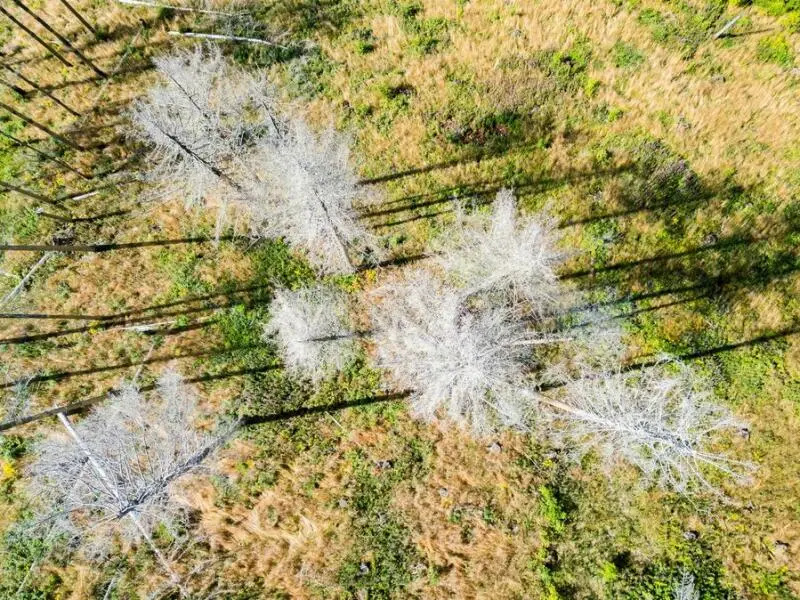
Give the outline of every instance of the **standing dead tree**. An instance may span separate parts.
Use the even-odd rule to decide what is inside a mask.
[[[36,458],[30,468],[31,490],[45,505],[44,521],[57,523],[67,531],[83,536],[91,535],[103,537],[116,534],[146,541],[175,584],[180,586],[180,580],[169,562],[154,542],[152,532],[156,525],[169,525],[182,518],[182,509],[170,493],[178,479],[200,468],[204,460],[229,438],[236,425],[222,427],[212,433],[202,433],[195,429],[196,412],[194,395],[175,372],[167,371],[158,382],[159,402],[147,402],[133,385],[124,389],[109,404],[99,407],[75,426],[62,413],[58,415],[67,433],[67,437],[51,437],[38,445]]]
[[[346,139],[331,129],[320,135],[315,135],[301,119],[282,119],[276,116],[270,88],[264,79],[241,71],[224,60],[218,49],[197,47],[193,51],[157,59],[156,64],[163,78],[163,84],[151,90],[147,98],[136,105],[131,117],[138,128],[135,136],[153,147],[150,179],[173,184],[171,191],[181,191],[189,205],[197,205],[212,197],[225,197],[218,209],[217,229],[218,235],[230,202],[248,213],[253,234],[257,236],[283,236],[291,244],[305,249],[314,263],[325,273],[356,271],[348,248],[370,243],[370,236],[358,222],[353,204],[359,192],[357,180],[349,164],[349,151]]]
[[[680,580],[677,584],[673,592],[673,596],[674,600],[700,600],[700,593],[695,588],[695,582],[694,577],[689,571],[683,571]]]
[[[556,304],[559,287],[556,269],[568,255],[557,247],[560,240],[554,219],[539,217],[522,217],[517,215],[516,201],[511,190],[503,189],[497,194],[491,215],[480,214],[469,217],[460,212],[455,224],[445,230],[437,241],[439,251],[435,259],[450,279],[468,295],[488,295],[500,300],[501,304],[517,304],[524,301],[538,314],[545,313]]]
[[[333,288],[319,286],[295,291],[277,290],[270,305],[271,317],[265,328],[265,339],[277,341],[282,353],[286,367],[292,371],[309,375],[316,382],[334,370],[340,370],[357,354],[357,344],[348,320],[346,297],[344,293]]]
[[[524,428],[531,408],[531,394],[524,393],[524,384],[528,377],[532,346],[549,344],[551,340],[528,329],[516,319],[510,310],[501,308],[471,312],[463,303],[463,296],[456,290],[444,286],[424,271],[417,271],[399,282],[386,284],[375,292],[377,303],[372,313],[377,364],[387,370],[399,388],[414,390],[410,398],[412,413],[429,421],[442,412],[451,420],[480,434],[485,434],[500,426]]]
[[[214,195],[237,198],[244,192],[238,175],[246,145],[262,132],[266,118],[262,111],[269,108],[269,90],[226,62],[218,49],[211,47],[204,49],[198,46],[194,50],[156,59],[155,63],[164,83],[150,90],[146,98],[136,103],[131,116],[136,127],[133,137],[151,145],[151,165],[147,175],[150,180],[160,185],[162,194],[181,194],[188,206],[200,205]],[[224,219],[227,201],[223,201],[218,210],[218,236]]]
[[[255,217],[256,231],[261,235],[284,236],[291,245],[305,249],[313,263],[324,273],[352,273],[356,268],[348,249],[371,241],[369,235],[357,219],[353,203],[360,194],[356,176],[349,164],[349,145],[346,139],[331,128],[316,136],[302,120],[292,118],[284,125],[273,122],[276,133],[273,139],[265,139],[252,155],[250,172],[259,174],[259,178],[250,184],[248,199],[251,212]]]

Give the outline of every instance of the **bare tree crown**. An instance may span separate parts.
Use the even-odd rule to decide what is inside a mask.
[[[557,301],[558,279],[555,269],[565,259],[565,253],[557,248],[559,237],[553,220],[541,217],[519,217],[512,190],[504,189],[497,194],[491,215],[476,215],[469,217],[460,214],[456,223],[445,231],[438,243],[440,252],[436,260],[458,285],[462,286],[467,294],[485,294],[498,295],[513,302],[526,301],[535,312],[547,312]]]
[[[354,203],[361,193],[356,176],[350,164],[349,140],[331,127],[316,135],[302,119],[289,118],[283,126],[281,135],[263,140],[251,159],[256,167],[249,170],[259,175],[259,180],[252,182],[251,211],[255,216],[256,228],[261,235],[282,236],[293,246],[305,249],[311,261],[324,273],[348,273],[354,271],[355,266],[350,253],[371,242],[371,236],[359,222]]]
[[[749,463],[732,459],[723,452],[711,449],[716,435],[727,430],[738,431],[744,427],[743,423],[733,417],[727,409],[713,402],[700,377],[686,365],[676,361],[670,361],[632,373],[617,372],[579,377],[566,387],[566,401],[569,411],[559,407],[557,418],[565,423],[569,435],[582,449],[596,448],[610,465],[621,458],[638,468],[646,480],[680,492],[688,492],[697,487],[716,492],[717,488],[710,478],[711,474],[721,474],[739,483],[746,482],[754,467]]]
[[[222,429],[214,434],[203,433],[194,428],[197,414],[194,394],[174,371],[167,371],[159,380],[157,401],[147,401],[135,387],[128,385],[107,404],[99,407],[72,428],[77,436],[53,435],[38,446],[35,460],[30,468],[32,491],[46,503],[53,518],[63,517],[63,524],[77,530],[103,529],[104,525],[115,524],[123,534],[136,538],[140,535],[139,523],[149,532],[157,523],[167,523],[179,513],[179,505],[171,498],[170,489],[178,478],[199,468],[204,458],[225,439],[229,431]],[[130,514],[136,521],[122,518]]]
[[[358,348],[348,321],[346,296],[340,291],[329,287],[318,286],[295,291],[277,290],[270,306],[271,319],[265,327],[265,335],[276,339],[287,367],[292,371],[306,374],[316,381],[336,370],[341,370],[356,355]]]
[[[529,401],[521,386],[525,378],[525,364],[530,352],[531,334],[504,309],[498,309],[473,312],[466,310],[461,293],[443,285],[426,272],[417,270],[399,282],[386,284],[375,293],[380,300],[373,310],[374,338],[378,363],[389,371],[398,385],[413,391],[410,401],[412,413],[429,421],[442,412],[455,422],[478,433],[486,433],[499,426],[520,426],[524,423]]]
[[[215,193],[226,198],[238,192],[242,156],[254,139],[265,134],[272,102],[271,90],[265,79],[232,66],[215,46],[198,46],[190,51],[181,51],[154,60],[162,82],[151,89],[146,97],[135,104],[131,116],[135,126],[133,136],[149,144],[153,150],[149,156],[149,178],[168,192],[182,195],[188,205],[199,205]]]

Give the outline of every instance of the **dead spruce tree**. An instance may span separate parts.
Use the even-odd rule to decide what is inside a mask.
[[[331,127],[316,135],[301,118],[289,118],[283,123],[275,123],[275,135],[262,141],[252,157],[249,172],[259,174],[250,183],[250,209],[255,218],[256,229],[260,235],[284,237],[290,245],[305,249],[311,261],[324,273],[352,273],[357,268],[350,252],[371,243],[371,236],[359,222],[353,203],[362,193],[350,163],[349,140]]]
[[[132,112],[136,138],[151,145],[149,179],[160,184],[162,193],[182,195],[190,207],[215,199],[220,202],[217,213],[217,236],[231,204],[248,215],[252,235],[283,237],[293,246],[305,250],[322,273],[353,273],[356,267],[351,252],[371,243],[370,235],[358,222],[353,202],[362,192],[349,162],[349,146],[347,138],[330,128],[319,134],[314,133],[301,118],[281,116],[274,106],[270,87],[263,76],[234,67],[215,48],[198,46],[194,50],[160,58],[155,61],[163,82],[151,90],[146,98],[138,102]]]
[[[555,305],[560,287],[556,269],[568,254],[558,248],[559,239],[554,220],[543,216],[523,217],[518,215],[516,201],[511,190],[503,189],[497,195],[490,215],[482,214],[467,216],[460,210],[456,222],[445,230],[437,241],[438,254],[435,259],[451,281],[469,295],[484,294],[506,303],[517,304],[525,301],[538,315],[546,312]]]
[[[201,205],[213,197],[221,202],[218,208],[218,234],[229,202],[238,198],[242,192],[240,167],[248,145],[268,131],[265,126],[270,117],[271,91],[266,82],[231,65],[214,46],[198,46],[193,49],[158,58],[154,61],[162,82],[150,90],[145,98],[136,102],[131,113],[134,128],[132,137],[150,145],[148,179],[158,185],[162,194],[181,195],[188,206]]]
[[[638,469],[646,482],[653,482],[664,488],[687,493],[696,487],[719,493],[709,476],[713,473],[720,474],[736,483],[745,483],[754,469],[752,464],[730,458],[724,452],[712,449],[719,433],[740,431],[746,426],[725,408],[713,402],[705,383],[693,369],[677,360],[665,358],[661,363],[634,372],[583,373],[565,386],[561,399],[543,395],[540,402],[556,412],[551,415],[570,440],[578,456],[589,450],[597,451],[609,467],[622,460]]]
[[[400,281],[386,284],[373,293],[378,301],[372,313],[373,339],[377,364],[391,373],[392,380],[401,388],[412,391],[409,401],[413,415],[430,421],[442,412],[451,420],[480,434],[487,433],[500,426],[524,428],[532,406],[531,395],[524,390],[533,358],[531,347],[553,344],[551,336],[529,329],[507,308],[472,310],[466,305],[460,292],[444,285],[427,272],[417,271]]]
[[[270,305],[271,317],[264,330],[266,339],[275,339],[281,351],[286,367],[291,371],[308,375],[314,381],[318,381],[333,371],[340,370],[358,353],[358,347],[352,329],[349,325],[347,301],[344,292],[322,285],[295,291],[277,290]]]
[[[116,533],[130,539],[145,539],[175,583],[177,576],[152,539],[152,531],[157,524],[170,525],[183,517],[183,511],[170,493],[179,478],[200,468],[204,460],[226,440],[236,428],[232,425],[222,427],[211,433],[203,433],[194,428],[197,415],[194,394],[174,371],[166,371],[158,383],[158,402],[149,401],[131,384],[114,397],[110,403],[96,408],[75,426],[62,414],[58,415],[68,435],[52,436],[38,445],[34,462],[30,468],[30,492],[45,505],[45,521],[56,523],[65,530],[80,537],[109,539]]]

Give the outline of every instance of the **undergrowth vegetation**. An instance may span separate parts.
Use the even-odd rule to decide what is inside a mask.
[[[791,599],[800,596],[800,531],[797,433],[800,429],[800,110],[798,73],[800,5],[791,0],[634,0],[518,2],[461,0],[234,3],[246,16],[204,14],[70,0],[98,29],[88,33],[56,0],[32,3],[107,71],[122,65],[105,88],[84,65],[69,69],[3,21],[3,60],[85,115],[77,120],[45,94],[2,90],[2,101],[88,148],[76,151],[4,112],[0,127],[0,180],[62,206],[9,190],[0,199],[2,244],[120,244],[153,241],[155,246],[52,253],[17,290],[23,276],[49,251],[23,252],[2,246],[2,420],[106,395],[127,377],[154,403],[158,375],[170,364],[197,390],[197,410],[206,431],[222,422],[244,424],[240,433],[173,492],[185,511],[179,528],[154,527],[150,543],[125,538],[79,547],[71,533],[32,527],[41,514],[28,475],[43,441],[59,424],[50,418],[0,434],[0,596],[11,598],[125,598],[181,595],[157,554],[198,597],[247,598],[675,598],[678,590],[701,599]],[[518,216],[551,215],[547,229],[563,253],[551,265],[573,297],[559,327],[618,329],[626,341],[620,364],[650,364],[667,354],[678,357],[742,424],[708,450],[759,466],[749,487],[713,475],[711,482],[724,493],[688,497],[644,480],[636,461],[608,470],[608,452],[537,435],[541,413],[521,431],[485,430],[478,438],[451,424],[418,422],[410,415],[408,394],[376,367],[368,295],[394,275],[448,261],[434,257],[458,225],[491,220],[499,190],[513,189]],[[131,135],[130,105],[163,81],[151,63],[187,42],[167,31],[207,32],[267,39],[273,44],[222,43],[220,60],[269,80],[282,119],[307,124],[309,135],[261,148],[260,161],[277,148],[302,156],[323,146],[338,156],[345,210],[372,246],[343,268],[336,243],[308,254],[309,243],[286,233],[302,211],[272,219],[255,235],[247,215],[215,210],[236,200],[235,186],[218,185],[205,201],[213,214],[185,207],[186,197],[168,192],[152,203],[152,188],[137,176],[153,167]],[[350,302],[348,320],[358,345],[345,344],[320,372],[288,368],[287,341],[265,330],[285,299],[319,285]],[[303,205],[327,173],[310,178],[299,169],[291,194]],[[235,122],[229,141],[250,149],[264,132]],[[288,160],[253,172],[280,181]],[[587,385],[580,398],[608,397],[608,387]],[[215,165],[240,170],[225,148]],[[325,320],[321,338],[347,333]],[[248,104],[238,116],[249,120],[260,108]],[[453,328],[464,328],[464,310],[454,312]],[[160,178],[176,175],[173,163],[161,165]],[[326,127],[344,134],[326,145]],[[76,425],[95,418],[75,409]],[[713,36],[738,15],[728,34]],[[227,13],[228,2],[207,3]]]

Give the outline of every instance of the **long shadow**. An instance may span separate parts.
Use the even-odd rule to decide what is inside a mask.
[[[563,229],[568,227],[589,225],[598,222],[609,219],[625,217],[646,212],[650,212],[682,206],[684,207],[702,203],[713,197],[713,193],[705,192],[689,199],[685,199],[679,202],[670,201],[613,211],[598,215],[594,215],[577,219],[566,220],[559,224],[559,228]]]
[[[138,242],[93,244],[73,244],[29,245],[25,244],[17,245],[0,245],[0,251],[28,251],[43,252],[47,251],[68,253],[73,252],[100,253],[119,250],[188,244],[205,243],[214,243],[217,239],[206,237],[196,237],[192,238],[182,238],[170,240],[157,240]],[[235,239],[232,235],[218,237],[220,241],[229,241]]]
[[[483,151],[471,152],[455,159],[418,167],[409,168],[405,170],[369,178],[362,179],[357,181],[357,185],[370,185],[392,181],[408,177],[431,172],[470,163],[478,163],[484,160],[504,155],[513,150],[523,148],[529,145],[520,143]]]
[[[198,302],[204,302],[219,298],[226,298],[241,294],[272,289],[273,284],[260,284],[202,295],[188,297],[183,299],[105,315],[95,315],[71,313],[0,313],[0,319],[39,319],[69,321],[69,320],[90,321],[135,322],[127,319],[135,315]],[[186,314],[187,313],[155,313],[144,318],[148,319]],[[210,310],[235,305],[227,303],[223,305],[213,305],[205,307]]]
[[[430,254],[417,254],[413,255],[402,256],[384,260],[376,263],[366,263],[356,268],[356,272],[363,272],[378,268],[387,268],[403,266],[424,260],[430,257]]]
[[[605,316],[598,319],[588,320],[574,324],[559,330],[560,331],[568,331],[590,327],[602,323],[630,319],[639,315],[651,313],[670,308],[706,299],[710,296],[710,292],[706,291],[684,298],[679,299],[648,307],[634,309],[627,312]],[[582,307],[575,309],[575,312],[582,312],[591,307]]]
[[[72,223],[91,223],[119,216],[123,216],[131,213],[131,210],[120,210],[84,217],[73,217],[68,220]]]
[[[495,194],[508,185],[502,178],[484,181],[458,185],[439,189],[434,192],[410,195],[391,201],[387,205],[408,201],[407,205],[388,208],[372,212],[361,213],[361,218],[369,218],[402,212],[453,201],[454,193],[460,197],[479,197]],[[598,179],[615,176],[633,169],[631,165],[623,165],[615,168],[581,172],[573,171],[557,177],[549,177],[536,179],[530,178],[513,186],[515,191],[525,191],[546,190],[572,183],[576,183],[583,180]]]
[[[751,347],[800,334],[800,325],[795,325],[772,333],[764,334],[745,340],[724,344],[717,346],[696,351],[677,354],[676,357],[682,360],[691,360],[709,357],[737,350],[743,348]],[[638,361],[626,367],[624,371],[634,371],[652,367],[660,363],[658,359]]]
[[[167,362],[191,358],[222,355],[249,349],[258,348],[262,346],[255,344],[236,347],[199,351],[178,355],[173,355],[161,357],[151,357],[141,361],[126,361],[112,365],[67,371],[63,371],[0,384],[0,389],[9,389],[17,385],[51,381],[60,381],[70,378],[114,371],[133,367]],[[282,368],[280,365],[273,368]]]
[[[136,318],[125,318],[114,320],[95,319],[95,323],[79,327],[55,331],[31,334],[16,337],[0,339],[0,345],[15,345],[41,341],[83,333],[103,331],[119,327],[129,327],[134,328],[138,324],[142,324],[140,333],[156,335],[171,335],[208,326],[211,322],[189,324],[168,329],[155,328],[149,329],[144,327],[157,319],[185,316],[238,306],[251,308],[261,303],[257,300],[244,301],[229,302],[222,304],[189,308],[176,311],[162,312]],[[52,315],[32,313],[6,313],[0,314],[0,318],[15,319],[56,319],[58,315]],[[66,315],[70,317],[80,317],[77,315]]]
[[[581,278],[593,275],[631,269],[656,263],[694,256],[707,252],[732,249],[767,240],[762,238],[747,238],[735,237],[683,251],[628,261],[624,261],[600,267],[580,270],[562,274],[561,278],[567,280]]]
[[[267,415],[255,415],[242,417],[240,421],[242,426],[251,426],[268,423],[276,422],[318,414],[381,403],[392,402],[406,398],[411,394],[410,390],[338,402],[332,404],[298,408]],[[2,431],[2,426],[0,426],[0,431]]]
[[[0,424],[0,432],[9,430],[19,426],[41,420],[59,414],[72,415],[82,412],[96,404],[108,399],[110,395],[118,391],[115,387],[105,392],[80,401],[45,410],[37,413],[9,420]],[[275,370],[281,367],[274,365],[243,369],[215,374],[208,374],[192,377],[184,378],[185,382],[190,384],[216,381],[230,379],[236,377],[251,375]],[[139,386],[139,390],[144,392],[156,389],[157,383]]]
[[[61,90],[71,87],[98,83],[105,80],[98,76],[89,76],[81,79],[69,80],[47,86],[43,86],[43,89],[49,92]],[[114,79],[118,78],[123,79],[128,76],[142,73],[152,69],[152,64],[148,62],[135,63],[131,66],[119,69],[114,75]]]
[[[95,135],[99,132],[111,129],[115,130],[126,123],[121,119],[117,119],[116,121],[95,125],[86,124],[70,130],[70,134],[80,137],[91,135]]]
[[[767,33],[775,30],[777,28],[767,27],[763,28],[746,32],[736,33],[729,33],[724,35],[720,37],[720,39],[731,38],[746,37],[762,33]]]

